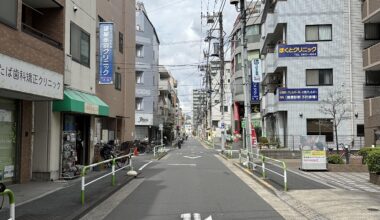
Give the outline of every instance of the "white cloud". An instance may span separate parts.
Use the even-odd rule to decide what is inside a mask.
[[[201,4],[202,0],[174,0],[170,1],[164,0],[142,0],[145,6],[149,18],[155,27],[161,42],[160,51],[160,64],[176,65],[181,64],[191,64],[198,63],[203,60],[203,53],[204,43],[200,40],[205,38],[206,32],[210,27],[206,26],[206,21],[204,18],[201,27]],[[174,77],[178,80],[178,91],[182,109],[186,114],[192,111],[192,90],[201,87],[201,78],[197,66],[185,66],[183,67],[170,67],[168,68],[172,73]],[[229,5],[229,1],[227,1],[223,12],[224,18],[223,20],[226,37],[228,37],[237,14],[233,6]],[[212,13],[214,8],[214,1],[207,1],[203,0],[202,7],[205,15],[207,7],[207,2],[209,2],[209,12]],[[169,44],[173,42],[194,41],[200,42],[190,42],[178,44]],[[218,0],[217,10],[222,0]]]

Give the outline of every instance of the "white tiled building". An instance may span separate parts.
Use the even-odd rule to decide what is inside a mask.
[[[365,77],[362,66],[362,57],[363,25],[361,25],[361,2],[356,0],[345,1],[339,0],[296,0],[280,1],[268,0],[264,6],[262,32],[263,44],[261,48],[261,56],[263,60],[263,94],[261,106],[261,111],[263,115],[263,129],[268,137],[276,138],[282,146],[299,147],[300,136],[313,135],[326,135],[326,141],[333,145],[333,134],[331,116],[325,115],[319,111],[320,101],[326,98],[327,91],[334,89],[342,91],[347,100],[347,107],[351,111],[347,114],[348,119],[341,122],[338,128],[339,143],[350,144],[354,138],[354,148],[362,147],[365,141],[362,137],[364,128],[363,123],[363,92],[369,89],[364,87]],[[311,89],[318,89],[318,100],[308,101],[297,97],[290,101],[280,101],[279,94],[282,89],[289,94],[289,89],[296,89],[302,92]],[[296,48],[300,46],[306,48],[311,48],[317,45],[317,56],[279,57],[281,44]]]

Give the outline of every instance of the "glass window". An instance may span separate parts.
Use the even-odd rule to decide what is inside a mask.
[[[121,78],[121,74],[117,72],[115,72],[115,81],[114,79],[115,85],[115,89],[120,90],[121,90],[121,80],[122,82]]]
[[[307,119],[307,135],[325,135],[326,137],[326,142],[332,142],[334,141],[333,130],[333,124],[332,120],[328,119]]]
[[[332,25],[328,24],[330,25],[306,25],[306,32],[305,30],[306,36],[306,41],[331,41],[332,39]]]
[[[365,132],[364,129],[364,125],[362,124],[357,124],[357,137],[364,137]]]
[[[143,98],[136,98],[135,101],[135,109],[138,110],[143,110]]]
[[[331,69],[309,69],[311,70],[306,70],[306,85],[309,86],[318,86],[329,85],[333,85],[333,70]]]
[[[124,38],[122,33],[120,31],[119,33],[119,52],[122,53],[123,53],[124,45]]]
[[[136,82],[137,84],[141,84],[144,83],[143,78],[143,72],[141,71],[136,71]]]
[[[138,45],[140,44],[136,45],[136,56],[141,58],[144,57],[144,50],[143,45]]]
[[[380,40],[380,25],[376,23],[366,23],[365,26],[365,40]]]
[[[73,23],[71,23],[70,40],[70,51],[73,60],[78,62],[83,65],[88,66],[90,65],[90,35],[82,30],[80,27]]]
[[[260,35],[260,25],[249,25],[251,26],[247,26],[246,29],[246,35]]]
[[[0,3],[0,22],[2,22],[13,27],[16,27],[17,25],[17,2],[19,1],[13,0],[1,0]]]
[[[380,84],[380,71],[366,71],[366,85],[374,85],[379,86]]]

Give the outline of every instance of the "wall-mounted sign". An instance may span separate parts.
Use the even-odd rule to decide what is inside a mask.
[[[14,176],[14,165],[7,165],[9,166],[5,166],[4,169],[3,177],[6,178],[10,178]]]
[[[261,77],[262,73],[261,66],[261,60],[259,59],[255,59],[251,61],[252,63],[251,62],[252,68],[252,82],[259,83],[261,82]]]
[[[135,113],[135,124],[138,125],[153,125],[153,114],[139,113]]]
[[[318,56],[318,45],[316,44],[304,44],[292,45],[280,44],[278,48],[278,53],[279,57],[303,57],[314,56]]]
[[[97,114],[95,115],[99,114],[99,107],[98,105],[88,104],[90,103],[85,103],[84,106],[84,112],[90,114]]]
[[[0,54],[0,88],[29,94],[30,95],[34,95],[42,97],[46,97],[50,99],[63,99],[63,75],[40,67],[5,55]],[[35,99],[42,100],[39,97]]]
[[[99,84],[113,84],[113,34],[114,30],[112,22],[100,22],[99,25],[99,60]]]
[[[251,101],[254,102],[259,102],[260,100],[260,84],[255,82],[252,82],[251,87]]]
[[[279,101],[318,101],[318,88],[298,88],[300,89],[279,88]]]

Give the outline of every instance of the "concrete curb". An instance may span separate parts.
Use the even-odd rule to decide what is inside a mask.
[[[81,209],[75,212],[71,215],[70,215],[69,219],[78,220],[82,217],[86,215],[88,213],[93,209],[103,202],[119,190],[124,186],[126,185],[132,180],[138,177],[130,177],[123,183],[121,183],[117,184],[114,188],[103,196],[98,198],[97,200],[90,203],[89,202],[87,206],[86,204],[84,209]],[[139,172],[138,174],[140,174]]]

